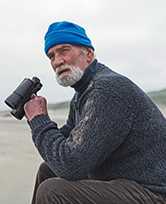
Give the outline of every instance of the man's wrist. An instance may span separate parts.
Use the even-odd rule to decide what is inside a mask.
[[[35,129],[39,127],[41,127],[49,123],[50,121],[51,123],[51,120],[48,115],[49,114],[43,114],[39,115],[36,115],[36,116],[31,119],[33,120],[27,121],[31,129]]]
[[[38,113],[40,114],[32,115],[34,116],[27,117],[28,122],[30,122],[35,118],[41,116],[48,115],[44,113]]]

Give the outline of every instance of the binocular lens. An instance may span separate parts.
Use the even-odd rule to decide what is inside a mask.
[[[33,85],[33,84],[32,80],[28,79],[24,79],[21,83],[16,89],[5,101],[6,104],[13,109],[17,109],[21,104],[21,102],[25,100],[25,97],[27,94],[28,96],[31,91],[31,89]]]
[[[6,104],[13,109],[17,109],[17,107],[21,100],[21,96],[16,94],[17,93],[12,93],[5,101]]]

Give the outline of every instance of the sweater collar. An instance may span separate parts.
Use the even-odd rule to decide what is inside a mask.
[[[85,71],[81,79],[73,85],[71,87],[75,89],[75,91],[80,93],[81,92],[82,92],[88,87],[89,83],[91,80],[93,76],[96,72],[96,68],[97,60],[95,59],[85,70]]]

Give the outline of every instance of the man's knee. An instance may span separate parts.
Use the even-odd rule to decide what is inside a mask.
[[[36,197],[37,204],[40,203],[42,203],[42,199],[44,201],[54,201],[54,202],[59,200],[62,195],[68,194],[71,188],[69,181],[66,180],[61,178],[50,178],[41,183],[37,190]]]

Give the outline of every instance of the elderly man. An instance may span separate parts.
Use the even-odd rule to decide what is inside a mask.
[[[55,204],[59,203],[68,204],[150,204],[166,203],[166,120],[155,104],[151,100],[141,89],[130,80],[124,76],[117,73],[97,61],[94,56],[94,48],[84,29],[80,26],[70,22],[63,21],[54,23],[50,25],[45,36],[45,52],[48,57],[55,72],[57,81],[61,86],[70,86],[75,89],[75,93],[71,101],[69,115],[66,124],[60,128],[56,123],[49,118],[47,111],[47,103],[45,98],[40,96],[35,96],[29,101],[24,106],[26,116],[32,132],[32,137],[35,145],[45,162],[40,167],[37,175],[32,204]]]

